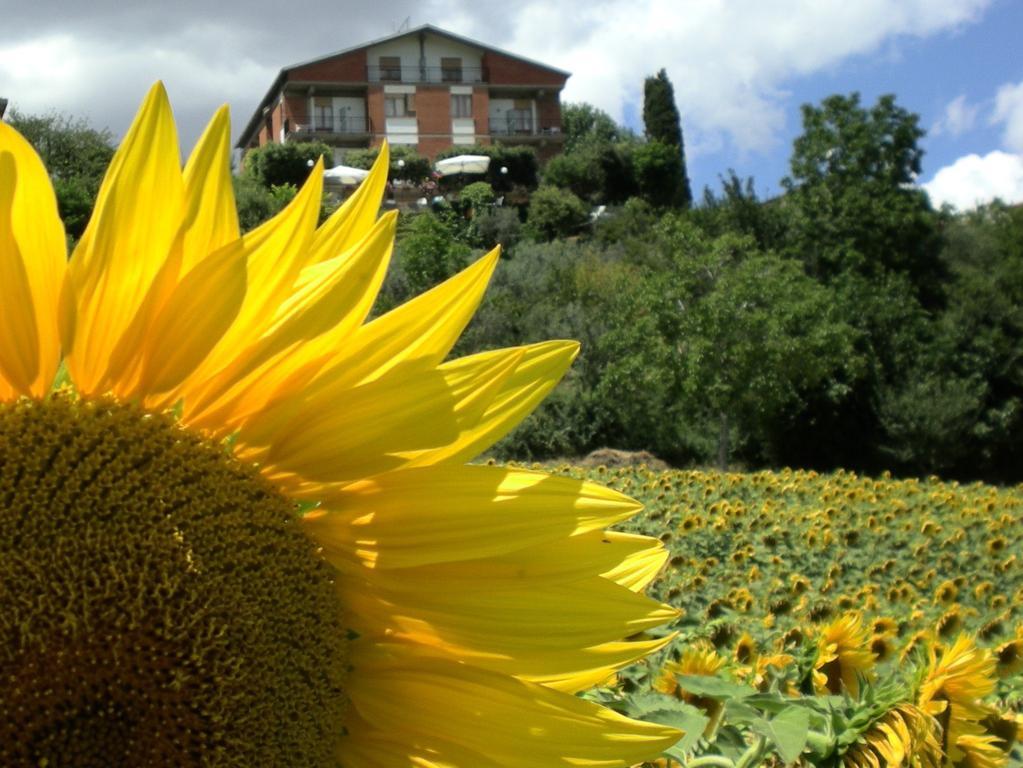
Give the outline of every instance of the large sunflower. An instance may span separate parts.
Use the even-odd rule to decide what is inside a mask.
[[[572,342],[548,342],[443,361],[476,307],[497,260],[496,252],[391,313],[365,323],[393,246],[395,215],[376,216],[388,164],[386,148],[362,188],[319,228],[320,166],[282,214],[247,235],[239,233],[230,175],[228,113],[217,112],[182,171],[175,129],[163,87],[151,90],[109,168],[88,227],[68,263],[50,179],[37,155],[13,129],[0,123],[0,706],[0,764],[7,766],[409,766],[455,768],[630,765],[658,754],[680,735],[670,728],[627,719],[573,695],[664,644],[621,640],[672,619],[676,612],[641,595],[666,558],[658,541],[603,530],[638,511],[636,502],[598,485],[516,469],[465,465],[522,419],[558,381],[577,352]]]
[[[946,758],[946,764],[971,768],[998,768],[1006,763],[1005,753],[999,748],[1000,738],[987,732],[982,722],[998,713],[982,700],[995,691],[995,660],[987,649],[978,648],[970,636],[963,634],[946,650],[940,655],[932,645],[929,650],[929,663],[917,693],[917,704],[924,711],[936,719],[941,727],[941,739]]]

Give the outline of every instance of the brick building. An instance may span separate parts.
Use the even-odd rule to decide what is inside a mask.
[[[432,158],[441,150],[454,145],[502,143],[534,146],[542,162],[562,150],[560,94],[570,73],[483,45],[481,43],[426,25],[281,70],[235,144],[243,151],[273,142],[319,140],[335,147],[335,160],[340,163],[346,149],[377,146],[385,139],[392,145],[414,146],[418,152]]]

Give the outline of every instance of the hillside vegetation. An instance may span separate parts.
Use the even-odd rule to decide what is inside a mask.
[[[580,339],[583,352],[559,389],[496,450],[502,458],[532,459],[583,454],[602,446],[651,452],[676,466],[844,468],[874,474],[927,475],[1008,483],[1023,481],[1023,208],[994,203],[966,213],[934,209],[915,181],[924,169],[919,119],[887,95],[868,107],[853,93],[803,107],[803,131],[794,143],[782,196],[760,201],[754,182],[730,172],[691,205],[680,131],[668,130],[678,111],[652,110],[646,137],[639,137],[590,105],[565,105],[565,152],[542,169],[528,147],[454,147],[445,152],[484,151],[492,157],[490,173],[482,179],[429,178],[429,160],[397,147],[390,177],[403,198],[446,199],[429,208],[403,211],[393,263],[374,312],[380,313],[447,278],[499,243],[504,256],[479,311],[455,351],[460,354],[558,337]],[[14,116],[13,121],[34,142],[55,172],[59,202],[72,240],[80,232],[107,155],[109,138],[69,119]],[[235,186],[243,228],[250,228],[287,206],[316,158],[332,150],[321,144],[270,145],[248,156]],[[350,162],[368,166],[376,150],[354,154]],[[329,195],[323,202],[324,217],[339,204]],[[659,75],[650,93],[668,93]]]

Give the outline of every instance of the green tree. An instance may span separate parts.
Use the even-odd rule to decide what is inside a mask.
[[[939,304],[944,273],[938,256],[940,249],[939,222],[926,195],[914,182],[920,172],[923,152],[918,143],[924,134],[917,116],[896,105],[894,95],[881,96],[872,108],[861,107],[859,94],[832,95],[818,106],[803,105],[803,133],[795,140],[791,162],[791,175],[782,181],[787,193],[785,203],[791,214],[792,253],[805,261],[811,274],[826,282],[849,270],[873,279],[889,271],[906,274],[927,307]]]
[[[786,221],[781,205],[774,201],[766,204],[758,198],[752,178],[742,179],[730,168],[726,176],[720,176],[721,194],[715,194],[709,187],[704,189],[703,204],[692,212],[703,229],[715,237],[729,232],[752,236],[761,250],[783,249]]]
[[[656,140],[652,140],[634,147],[632,154],[635,176],[639,194],[652,205],[662,208],[676,207],[680,202],[679,170],[680,166],[677,147]]]
[[[300,188],[308,176],[315,162],[322,156],[325,168],[333,167],[333,149],[322,142],[287,142],[285,143],[269,143],[246,154],[244,160],[245,173],[268,189],[279,186],[290,185]]]
[[[631,133],[621,127],[605,112],[585,102],[567,103],[562,105],[562,132],[565,138],[564,153],[571,153],[586,146],[595,144],[600,146],[614,144],[631,137]]]
[[[692,224],[670,217],[660,226],[664,247],[669,248],[672,269],[654,275],[660,297],[662,334],[674,343],[681,418],[696,419],[716,427],[716,456],[719,467],[726,468],[736,439],[756,445],[746,446],[748,454],[773,453],[770,442],[776,420],[800,409],[806,394],[823,383],[839,379],[855,359],[853,354],[854,330],[835,313],[832,293],[806,276],[799,262],[757,249],[754,239],[730,233],[710,240]]]
[[[95,130],[83,120],[77,120],[65,115],[30,116],[12,110],[8,115],[8,122],[30,142],[39,154],[51,175],[60,213],[67,235],[72,243],[80,238],[88,222],[101,183],[114,152],[112,135],[107,130]]]
[[[925,194],[912,183],[920,171],[922,152],[918,143],[923,135],[917,116],[899,107],[892,96],[882,96],[873,107],[864,108],[855,94],[828,96],[819,106],[803,105],[803,132],[794,142],[790,176],[783,181],[787,194],[777,203],[787,223],[786,253],[802,262],[810,276],[832,289],[836,308],[858,332],[856,352],[866,363],[840,390],[825,386],[808,398],[803,418],[789,431],[787,460],[797,463],[809,456],[816,466],[843,466],[872,472],[891,467],[894,454],[905,456],[906,438],[922,434],[917,416],[900,423],[892,415],[918,395],[907,394],[906,382],[931,366],[927,361],[936,338],[934,319],[945,303],[946,271],[941,261],[941,217],[932,210]],[[941,397],[965,394],[969,388],[945,389]]]
[[[676,105],[673,86],[663,68],[654,76],[646,78],[644,85],[644,94],[643,117],[647,139],[675,149],[676,160],[672,167],[674,178],[674,187],[670,203],[678,207],[688,208],[692,202],[692,195],[686,167],[684,145],[680,116]]]
[[[551,159],[543,170],[543,180],[545,184],[568,190],[580,198],[596,203],[602,195],[606,181],[596,151],[589,147],[558,155]]]
[[[633,155],[639,145],[624,141],[613,144],[594,142],[579,144],[573,151],[557,156],[549,161],[543,172],[544,183],[568,190],[579,197],[593,204],[615,204],[622,203],[640,192]]]
[[[999,482],[1018,482],[1022,478],[1019,458],[1023,453],[1023,208],[995,203],[947,220],[943,258],[951,277],[947,287],[947,308],[933,321],[931,338],[918,356],[913,369],[880,405],[886,432],[885,449],[904,471],[934,473]]]

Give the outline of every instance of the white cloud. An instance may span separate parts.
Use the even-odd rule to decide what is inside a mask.
[[[991,120],[993,124],[1004,124],[1003,142],[1005,146],[1017,152],[1023,153],[1023,81],[1017,84],[1004,84],[998,89],[995,99],[995,109]]]
[[[722,137],[741,151],[763,152],[775,148],[785,120],[785,85],[790,79],[832,68],[850,56],[877,53],[902,36],[924,37],[974,21],[986,6],[988,0],[835,0],[763,2],[759,0],[595,0],[584,5],[524,0],[507,24],[492,23],[505,2],[482,0],[484,12],[469,14],[461,2],[438,23],[457,24],[464,33],[572,71],[564,99],[590,101],[620,119],[625,101],[640,102],[644,78],[664,66],[674,85],[688,145],[718,146]]]
[[[89,117],[95,124],[123,132],[148,85],[158,77],[167,83],[186,147],[197,137],[207,116],[224,100],[232,104],[236,136],[281,67],[387,35],[410,13],[412,26],[427,22],[571,71],[564,99],[589,101],[622,120],[626,105],[641,105],[643,79],[664,66],[673,82],[691,157],[729,145],[745,153],[775,150],[784,125],[788,81],[835,67],[853,55],[887,55],[905,37],[924,37],[952,30],[974,21],[992,0],[710,0],[590,0],[585,4],[530,0],[478,0],[470,5],[458,0],[394,0],[384,12],[376,1],[306,0],[301,14],[283,14],[272,0],[184,0],[175,3],[135,0],[128,10],[122,0],[102,0],[80,5],[38,0],[16,5],[4,18],[5,40],[19,40],[17,45],[0,43],[0,84],[14,105],[31,112],[58,110]]]
[[[923,185],[935,207],[948,203],[960,210],[966,210],[991,201],[996,197],[1005,202],[1014,203],[1023,201],[1023,155],[993,151],[982,157],[974,153],[957,159],[954,163],[939,170],[932,181]]]
[[[931,130],[932,135],[948,134],[954,137],[960,136],[973,128],[979,110],[978,106],[967,103],[965,95],[960,95],[946,106],[943,116],[935,123]]]
[[[84,118],[98,128],[109,127],[116,135],[125,130],[147,90],[157,80],[164,80],[176,113],[183,149],[189,149],[219,103],[231,103],[236,133],[276,74],[275,70],[242,57],[224,57],[219,63],[193,55],[191,46],[150,45],[144,50],[135,46],[106,45],[57,34],[0,50],[0,82],[4,82],[13,108],[28,114],[44,114],[55,110]],[[198,41],[206,33],[197,29],[193,35]]]

